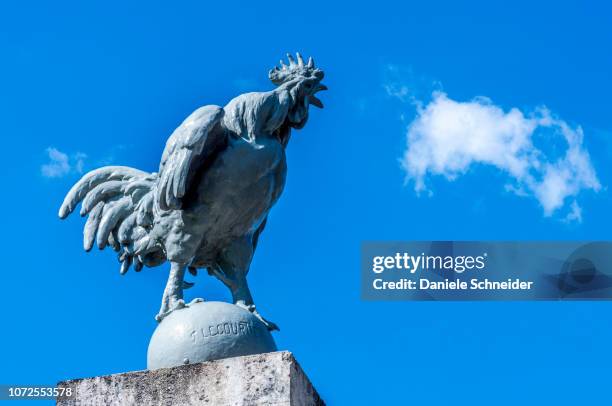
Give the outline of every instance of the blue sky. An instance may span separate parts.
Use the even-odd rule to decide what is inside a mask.
[[[240,92],[271,89],[266,73],[289,50],[311,55],[326,73],[325,110],[312,112],[307,128],[294,134],[288,149],[287,186],[263,233],[249,278],[260,311],[283,329],[274,335],[280,348],[292,350],[328,404],[517,404],[594,403],[606,396],[612,356],[612,306],[607,303],[367,303],[359,300],[359,247],[361,240],[481,240],[610,239],[611,130],[612,9],[602,3],[570,2],[355,2],[350,6],[328,2],[240,4],[185,2],[170,7],[166,2],[21,2],[0,5],[0,129],[5,148],[2,163],[4,230],[0,238],[4,249],[0,383],[53,383],[57,380],[144,369],[146,349],[167,275],[167,266],[119,276],[115,254],[95,251],[87,254],[81,250],[82,219],[75,217],[61,223],[56,214],[64,195],[82,172],[111,163],[155,171],[167,136],[193,109],[205,104],[224,104]],[[525,159],[536,180],[511,173],[509,164],[489,150],[475,154],[469,147],[475,127],[452,129],[466,141],[448,151],[465,159],[458,169],[448,160],[424,160],[426,171],[409,173],[402,164],[410,147],[406,136],[435,100],[434,90],[472,112],[471,106],[502,118],[514,108],[523,115],[519,123],[533,123],[542,106],[574,133],[583,130],[577,152],[585,152],[599,188],[573,161],[562,161],[567,144],[554,126],[525,132],[504,132],[494,117],[484,135],[502,134],[488,141],[505,152],[507,136],[533,140],[513,156]],[[550,162],[567,175],[561,185],[570,193],[547,213],[540,168]],[[190,294],[213,300],[230,299],[222,287],[208,276],[199,276]],[[418,131],[420,145],[432,145],[436,131]],[[427,189],[415,191],[416,173],[423,177]],[[571,216],[575,201],[581,216]]]

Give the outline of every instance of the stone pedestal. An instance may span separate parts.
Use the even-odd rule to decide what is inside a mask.
[[[75,397],[58,399],[57,404],[62,406],[85,405],[197,405],[221,406],[238,405],[318,406],[324,403],[291,353],[287,352],[268,353],[224,359],[155,370],[131,372],[120,374],[59,382],[58,387],[70,387],[77,393]]]

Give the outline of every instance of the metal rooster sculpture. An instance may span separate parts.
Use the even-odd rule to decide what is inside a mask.
[[[160,310],[156,318],[159,322],[172,311],[187,306],[183,299],[183,289],[192,286],[184,281],[185,270],[195,275],[199,268],[204,268],[230,289],[234,303],[252,312],[271,330],[278,329],[275,324],[261,317],[256,308],[247,281],[247,275],[259,237],[265,226],[268,213],[282,193],[286,175],[285,151],[292,128],[301,129],[307,122],[310,105],[324,107],[315,93],[327,89],[321,82],[325,73],[316,67],[311,57],[306,63],[298,53],[296,61],[288,54],[288,66],[282,62],[269,72],[269,79],[277,86],[273,91],[242,94],[223,107],[208,105],[196,110],[175,130],[166,143],[158,173],[148,173],[128,167],[108,166],[87,173],[68,193],[59,211],[59,217],[64,219],[81,203],[80,216],[89,215],[84,230],[84,249],[90,251],[96,239],[100,249],[110,246],[119,252],[122,275],[132,266],[139,272],[143,266],[154,267],[170,261],[171,267]]]

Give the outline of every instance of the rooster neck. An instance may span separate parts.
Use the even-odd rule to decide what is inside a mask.
[[[224,113],[223,125],[231,134],[250,142],[256,142],[258,137],[273,138],[277,138],[276,134],[286,120],[291,103],[291,98],[287,91],[280,88],[270,92],[250,93],[244,94],[232,100],[224,107],[225,115]]]

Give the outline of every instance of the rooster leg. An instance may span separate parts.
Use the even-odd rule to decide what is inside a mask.
[[[278,326],[274,323],[262,317],[256,308],[245,276],[240,276],[233,280],[233,285],[231,288],[234,304],[249,311],[259,319],[270,331],[279,330]]]
[[[257,310],[255,305],[246,279],[246,275],[238,274],[226,263],[224,269],[228,272],[224,272],[222,268],[218,265],[209,268],[209,273],[217,278],[231,290],[234,304],[247,310],[260,319],[270,331],[279,330],[278,326],[274,323],[262,317]]]
[[[262,317],[257,310],[255,305],[246,279],[249,269],[253,254],[253,244],[250,236],[237,240],[227,246],[223,253],[218,259],[217,263],[211,268],[209,268],[210,272],[229,288],[232,294],[234,304],[247,310],[259,319],[270,331],[279,329],[276,324]]]
[[[183,299],[183,282],[186,265],[178,263],[171,262],[171,268],[169,276],[162,300],[160,311],[156,317],[157,322],[161,322],[163,318],[175,310],[185,307],[185,303]]]

